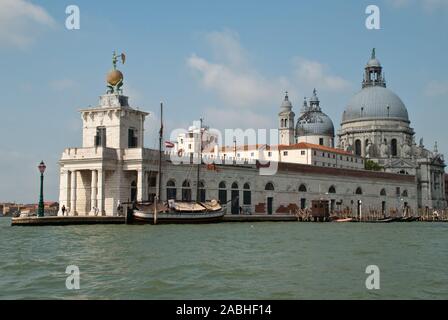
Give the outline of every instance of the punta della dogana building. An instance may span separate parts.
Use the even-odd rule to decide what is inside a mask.
[[[315,89],[310,99],[304,101],[296,122],[292,103],[286,94],[277,113],[279,122],[279,144],[265,145],[214,146],[198,153],[203,144],[209,144],[213,135],[207,133],[207,128],[191,128],[170,145],[173,149],[163,152],[159,175],[159,150],[144,147],[144,123],[149,114],[133,106],[122,90],[124,75],[116,68],[118,56],[114,55],[113,69],[107,76],[107,93],[101,96],[97,106],[80,110],[82,121],[82,146],[65,148],[60,159],[60,207],[65,206],[69,215],[119,215],[118,204],[136,201],[152,201],[160,188],[161,200],[217,199],[225,206],[228,214],[291,214],[318,206],[326,212],[344,211],[356,215],[363,211],[390,212],[416,212],[422,208],[446,208],[443,155],[438,152],[437,146],[431,151],[425,148],[421,140],[417,146],[407,109],[399,97],[387,88],[381,65],[374,52],[366,66],[361,90],[349,101],[343,115],[340,129],[336,134],[332,120],[325,114]],[[194,162],[198,162],[199,154],[202,160],[200,180],[196,180]],[[266,165],[260,165],[260,159],[277,170],[272,174],[263,174]],[[366,170],[366,162],[376,164],[378,171]],[[182,162],[173,161],[173,154],[180,154],[185,158]]]

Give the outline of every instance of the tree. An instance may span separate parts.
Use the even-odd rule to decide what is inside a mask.
[[[376,162],[372,160],[366,160],[365,163],[365,168],[366,170],[375,171],[382,171],[384,168]]]

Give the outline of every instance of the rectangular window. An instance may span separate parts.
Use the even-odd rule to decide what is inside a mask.
[[[316,151],[313,152],[314,156],[318,156],[317,155]]]
[[[285,156],[289,155],[288,154],[288,151],[284,151],[283,154]]]
[[[329,152],[327,155],[327,156],[329,159],[331,155],[330,154]]]
[[[319,143],[320,145],[324,145],[324,139],[323,138],[319,138]]]
[[[157,185],[157,172],[152,171],[149,173],[148,182],[148,186],[151,187],[156,187]]]
[[[136,130],[132,128],[129,128],[128,131],[128,148],[135,148],[137,147],[137,143]]]
[[[95,147],[106,147],[106,128],[104,127],[97,127],[97,132],[95,138]]]
[[[301,198],[300,201],[300,208],[302,209],[306,209],[306,198]]]
[[[400,187],[396,187],[396,195],[399,196],[401,195],[401,192]]]
[[[301,155],[305,155],[305,151],[303,149],[301,152]]]
[[[249,190],[244,190],[243,193],[243,205],[251,205],[251,191]]]
[[[188,147],[189,150],[191,150],[191,144],[189,144]]]
[[[223,189],[220,189],[218,193],[218,197],[221,205],[225,205],[227,201],[227,190]]]
[[[268,152],[268,157],[271,157],[272,156],[272,152]]]

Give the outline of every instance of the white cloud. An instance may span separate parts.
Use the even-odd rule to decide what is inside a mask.
[[[261,128],[269,128],[273,126],[272,120],[272,116],[266,116],[260,113],[255,110],[248,110],[222,109],[214,107],[209,107],[204,110],[205,118],[210,125],[219,130],[235,128],[243,128],[241,129],[252,128],[256,129]]]
[[[199,73],[202,85],[207,89],[213,90],[227,103],[231,106],[246,107],[256,106],[258,103],[265,102],[273,97],[278,97],[282,89],[280,83],[283,81],[279,81],[275,84],[268,81],[258,74],[254,72],[241,72],[223,64],[212,63],[193,54],[188,60],[188,66]]]
[[[439,96],[448,95],[448,82],[432,81],[426,87],[424,91],[427,96],[434,97]]]
[[[295,75],[301,86],[311,86],[321,89],[319,90],[338,91],[343,91],[350,88],[350,83],[344,79],[338,76],[333,75],[326,73],[326,66],[316,61],[309,60],[301,57],[297,57],[294,62],[295,66]],[[309,91],[310,87],[306,89]]]
[[[53,18],[41,7],[25,0],[0,0],[0,46],[7,45],[22,47],[26,46],[32,42],[39,26],[52,26],[54,22]]]
[[[294,59],[294,73],[271,78],[262,75],[250,65],[250,54],[241,46],[238,34],[226,30],[222,32],[213,32],[206,34],[205,38],[211,47],[215,61],[210,61],[193,53],[187,60],[187,65],[199,75],[199,79],[204,88],[217,94],[226,104],[226,109],[238,107],[252,108],[271,107],[280,103],[284,91],[289,90],[291,99],[299,96],[296,91],[301,90],[300,96],[310,93],[314,87],[324,91],[343,91],[350,87],[350,83],[340,77],[326,73],[327,69],[323,64],[300,57]]]
[[[222,61],[234,67],[245,67],[247,64],[248,54],[244,48],[240,44],[240,40],[239,35],[235,32],[227,29],[221,32],[216,31],[208,33],[204,36],[206,40],[212,49],[213,53],[217,60]]]

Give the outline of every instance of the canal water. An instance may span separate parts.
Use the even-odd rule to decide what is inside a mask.
[[[448,299],[448,223],[394,223],[390,224],[328,223],[226,223],[214,225],[140,226],[113,225],[48,227],[10,227],[10,218],[0,218],[0,299],[253,299]],[[380,273],[380,290],[366,290],[366,268],[369,264],[378,266]],[[80,290],[66,289],[66,267],[76,265],[80,271]]]

